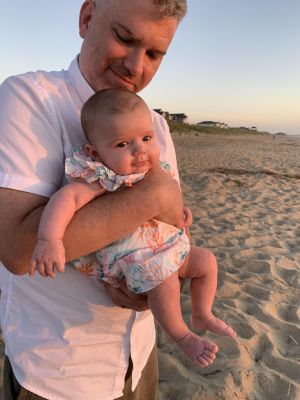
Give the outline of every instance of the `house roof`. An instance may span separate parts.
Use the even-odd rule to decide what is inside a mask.
[[[171,113],[170,115],[172,116],[183,117],[187,117],[185,113]]]

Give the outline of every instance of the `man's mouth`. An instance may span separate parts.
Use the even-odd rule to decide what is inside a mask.
[[[113,68],[110,68],[113,73],[117,78],[120,83],[121,83],[121,86],[123,86],[127,89],[131,90],[135,90],[135,84],[123,74],[121,73],[117,70]]]

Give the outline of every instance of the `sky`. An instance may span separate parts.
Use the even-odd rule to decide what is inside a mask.
[[[188,0],[189,12],[181,23],[167,54],[158,72],[148,87],[141,92],[141,96],[147,101],[151,108],[160,108],[171,113],[186,113],[191,124],[206,120],[212,120],[226,123],[230,126],[256,126],[259,130],[274,133],[300,134],[300,0]],[[11,75],[37,69],[52,70],[66,69],[80,49],[81,41],[78,32],[78,14],[83,0],[42,0],[12,1],[0,0],[0,82]]]

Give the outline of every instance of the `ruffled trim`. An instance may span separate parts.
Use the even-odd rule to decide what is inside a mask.
[[[88,156],[87,156],[83,146],[77,146],[73,151],[73,156],[66,159],[65,164],[65,172],[69,181],[78,178],[82,179],[88,183],[98,181],[101,186],[108,191],[112,192],[123,187],[131,187],[135,183],[143,179],[146,173],[134,174],[120,176],[100,162],[94,161]]]

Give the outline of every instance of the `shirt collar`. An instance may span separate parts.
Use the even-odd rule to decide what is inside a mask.
[[[85,79],[80,70],[79,65],[79,55],[76,56],[76,57],[71,63],[69,67],[68,72],[69,78],[79,97],[82,102],[83,103],[84,103],[95,93],[88,83]]]

